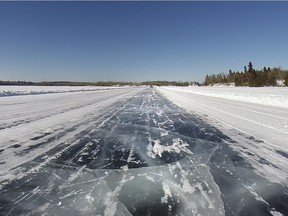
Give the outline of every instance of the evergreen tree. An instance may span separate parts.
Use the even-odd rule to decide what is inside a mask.
[[[229,70],[229,73],[227,77],[227,82],[234,82],[234,77],[235,73],[233,72],[231,71],[233,70]]]
[[[253,70],[253,66],[252,62],[249,62],[248,65],[248,72],[252,72],[254,69]]]
[[[276,86],[277,82],[276,81],[276,77],[273,73],[269,72],[267,72],[267,74],[265,78],[266,80],[265,84],[267,85],[265,86]]]
[[[244,73],[247,73],[247,68],[248,67],[244,66]]]
[[[210,78],[207,74],[205,78],[204,85],[206,86],[210,84],[209,82]]]
[[[241,77],[240,73],[238,71],[235,75],[235,82],[234,80],[235,86],[242,86]]]
[[[258,86],[257,83],[257,76],[256,72],[253,68],[252,62],[249,62],[248,65],[248,84],[250,87],[254,87]]]
[[[253,87],[268,86],[276,86],[277,84],[277,79],[281,80],[285,79],[285,85],[288,86],[288,70],[284,70],[280,67],[276,67],[272,68],[264,66],[263,69],[259,70],[255,70],[251,62],[249,62],[248,66],[244,66],[244,72],[233,72],[230,68],[228,74],[220,73],[222,74],[216,74],[208,75],[206,76],[204,84],[206,85],[210,85],[216,83],[221,83],[234,82],[236,86],[249,86]]]
[[[287,73],[286,71],[285,76],[284,82],[285,86],[288,86],[288,71]]]

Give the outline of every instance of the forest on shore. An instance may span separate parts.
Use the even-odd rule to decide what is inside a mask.
[[[285,70],[279,67],[272,67],[274,68],[266,67],[264,65],[263,69],[254,69],[252,62],[248,62],[248,66],[244,66],[244,71],[235,71],[229,70],[228,74],[222,73],[216,74],[206,75],[205,80],[203,84],[207,86],[209,85],[218,84],[216,83],[222,84],[235,83],[235,86],[244,86],[255,87],[272,86],[276,86],[278,85],[277,81],[284,81],[283,85],[288,86],[288,70]]]

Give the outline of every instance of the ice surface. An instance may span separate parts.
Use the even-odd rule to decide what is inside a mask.
[[[103,98],[90,92],[82,93],[65,93],[83,105],[77,115],[73,112],[73,120],[69,126],[59,120],[60,130],[65,132],[55,140],[54,135],[57,124],[53,127],[46,122],[50,129],[41,134],[38,130],[39,124],[27,134],[18,134],[22,141],[20,147],[8,148],[9,144],[1,143],[4,148],[1,156],[8,157],[7,152],[15,157],[16,162],[5,161],[7,169],[6,174],[1,176],[2,184],[0,191],[0,214],[21,215],[175,215],[254,215],[282,214],[288,213],[288,204],[287,188],[280,182],[272,181],[262,176],[259,170],[255,170],[241,150],[233,146],[245,147],[241,140],[234,140],[206,122],[176,106],[153,89],[125,89],[118,93],[104,93]],[[103,109],[100,113],[98,106],[92,104],[85,106],[85,100],[75,99],[84,94],[89,103],[100,100]],[[29,147],[47,140],[45,144],[33,148]],[[274,154],[285,158],[286,151]],[[7,139],[13,146],[19,142]],[[270,164],[270,171],[279,169]],[[257,141],[249,140],[256,146]],[[22,124],[10,128],[17,128]],[[49,140],[50,135],[54,138]]]

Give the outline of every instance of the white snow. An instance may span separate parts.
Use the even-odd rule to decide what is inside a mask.
[[[172,195],[169,185],[165,182],[162,183],[162,188],[164,192],[164,197],[161,198],[161,203],[168,203],[168,198],[171,197],[172,197]]]
[[[95,199],[90,195],[88,193],[85,197],[86,201],[87,200],[91,205]]]
[[[188,87],[161,87],[161,89],[171,90],[179,92],[191,93],[206,96],[210,96],[216,98],[220,98],[251,103],[254,103],[264,105],[268,105],[278,107],[288,108],[288,87],[264,87],[254,88],[250,87],[216,86],[203,87],[193,86]]]
[[[3,96],[10,96],[29,95],[42,94],[59,93],[72,92],[89,91],[104,90],[113,89],[126,88],[124,87],[119,87],[111,86],[107,87],[103,86],[10,86],[0,85],[0,97]]]
[[[187,148],[188,144],[183,141],[179,138],[171,140],[173,141],[173,144],[171,145],[161,145],[161,141],[159,139],[155,140],[152,140],[150,137],[149,139],[149,143],[147,147],[147,155],[152,158],[155,158],[157,154],[157,156],[162,157],[163,152],[167,152],[172,153],[170,152],[180,153],[181,151],[185,152],[189,154],[194,154],[188,149]],[[151,144],[154,143],[154,145]]]
[[[271,211],[269,212],[274,216],[285,216],[281,213],[273,210]]]

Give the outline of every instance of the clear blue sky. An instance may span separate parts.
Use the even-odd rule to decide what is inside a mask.
[[[288,2],[0,2],[0,80],[25,80],[38,81],[49,80],[95,81],[102,80],[138,81],[153,80],[202,81],[206,74],[226,72],[230,69],[235,70],[243,70],[243,66],[251,61],[257,69],[266,66],[281,66],[288,69]]]

